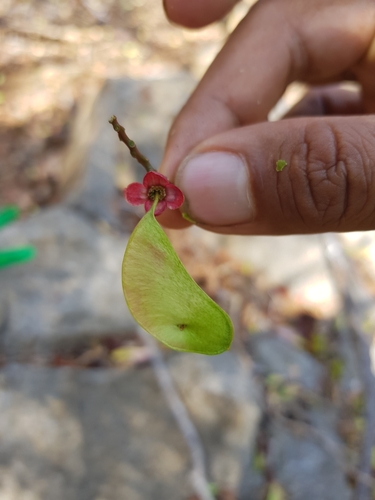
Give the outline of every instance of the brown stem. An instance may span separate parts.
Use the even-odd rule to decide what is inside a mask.
[[[359,306],[359,297],[363,297],[362,285],[351,262],[347,257],[338,237],[332,234],[325,235],[327,261],[339,291],[342,297],[343,307],[343,318],[346,324],[342,333],[352,335],[357,352],[358,363],[365,397],[365,407],[364,411],[365,421],[361,445],[359,453],[358,476],[355,493],[356,500],[371,500],[373,496],[373,485],[368,480],[372,473],[372,454],[375,444],[375,378],[373,373],[368,339],[362,329],[363,315]]]
[[[113,128],[117,133],[120,141],[124,143],[128,148],[132,157],[133,157],[145,168],[147,172],[156,171],[152,166],[147,158],[141,154],[136,145],[134,141],[129,138],[126,133],[124,127],[119,124],[116,116],[112,116],[109,122],[113,127]]]
[[[168,368],[165,362],[162,354],[155,340],[141,328],[138,328],[138,334],[152,354],[151,361],[158,383],[169,407],[184,438],[191,456],[192,468],[190,478],[198,500],[214,500],[213,494],[211,493],[206,473],[206,462],[205,449],[195,426],[183,401],[177,391]]]

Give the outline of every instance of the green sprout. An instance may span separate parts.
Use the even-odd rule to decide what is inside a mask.
[[[281,160],[277,160],[276,165],[276,171],[278,172],[282,171],[285,167],[286,165],[287,167],[287,162],[285,160],[279,159]]]

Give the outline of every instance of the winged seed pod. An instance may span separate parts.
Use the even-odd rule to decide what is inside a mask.
[[[122,266],[122,280],[124,295],[130,311],[135,319],[145,330],[167,346],[176,350],[212,355],[220,354],[229,348],[233,337],[233,326],[230,318],[195,282],[187,272],[154,215],[157,204],[157,200],[137,225],[129,240],[125,253]]]
[[[128,148],[132,156],[144,167],[147,172],[142,183],[132,183],[124,191],[125,199],[132,205],[143,205],[147,212],[138,224],[130,237],[125,253],[122,266],[122,282],[124,295],[129,309],[134,318],[141,327],[167,346],[175,350],[212,355],[220,354],[229,348],[233,337],[233,327],[230,317],[211,299],[203,291],[188,274],[161,227],[154,217],[160,214],[167,208],[172,210],[180,208],[185,200],[181,190],[153,168],[148,159],[140,153],[135,143],[128,137],[124,128],[113,115],[109,121],[119,138]],[[193,222],[187,215],[183,214],[186,219]]]

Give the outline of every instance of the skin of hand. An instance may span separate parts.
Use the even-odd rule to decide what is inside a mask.
[[[184,211],[203,228],[220,233],[235,234],[294,234],[375,229],[375,2],[371,0],[259,0],[231,35],[221,51],[177,117],[170,131],[161,172],[182,189],[186,198]],[[200,27],[217,20],[227,13],[237,1],[233,0],[164,0],[165,11],[171,21],[192,28]],[[275,122],[267,122],[267,115],[292,81],[311,83],[311,89],[285,119]],[[158,220],[167,227],[181,228],[188,225],[179,211],[164,213]],[[343,90],[337,83],[350,80],[357,82],[358,91]],[[276,162],[280,158],[288,163],[281,173],[276,171]]]

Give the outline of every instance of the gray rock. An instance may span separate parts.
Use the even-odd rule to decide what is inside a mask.
[[[249,337],[249,344],[251,353],[258,370],[263,374],[277,374],[290,381],[296,382],[307,389],[320,393],[322,388],[322,382],[325,372],[324,367],[307,353],[291,344],[291,343],[271,333],[264,333],[257,335],[253,335]]]
[[[232,491],[236,491],[243,480],[243,476],[249,474],[249,464],[257,428],[260,411],[257,401],[257,388],[252,378],[249,364],[233,352],[227,352],[218,356],[212,357],[189,354],[174,356],[169,364],[171,373],[201,437],[204,447],[207,452],[208,470],[210,479],[219,485]]]
[[[276,480],[282,485],[286,492],[288,500],[349,500],[351,496],[350,489],[346,481],[344,471],[337,461],[343,459],[342,455],[338,457],[329,449],[332,442],[338,440],[334,427],[327,427],[327,421],[322,425],[324,409],[321,409],[318,416],[319,424],[315,420],[315,425],[319,438],[314,434],[304,433],[294,431],[282,424],[274,422],[272,428],[272,436],[270,441],[269,458],[269,464],[275,475]],[[328,443],[326,447],[323,442]],[[328,415],[327,420],[331,419]]]
[[[4,309],[5,323],[2,334],[3,349],[8,357],[23,357],[30,351],[45,355],[55,350],[63,344],[66,347],[85,338],[107,334],[126,334],[134,330],[134,323],[126,306],[121,289],[121,263],[127,240],[126,236],[119,236],[108,230],[101,229],[88,219],[68,208],[60,207],[46,210],[26,220],[13,224],[0,233],[0,246],[21,245],[27,243],[35,245],[38,251],[37,258],[26,265],[9,268],[1,272],[0,303]]]
[[[270,423],[267,463],[275,480],[279,482],[286,492],[288,500],[314,500],[318,498],[325,500],[346,500],[351,498],[351,490],[346,482],[343,464],[345,460],[342,451],[342,443],[337,434],[337,413],[331,403],[322,397],[325,368],[307,353],[294,346],[289,342],[270,333],[251,336],[249,342],[251,352],[257,371],[264,376],[277,374],[287,381],[297,383],[303,389],[307,389],[309,394],[316,393],[315,402],[299,408],[298,400],[290,407],[294,409],[293,418],[288,425],[286,418],[278,418],[283,414],[280,408],[267,416]],[[241,500],[255,499],[246,479],[241,486]],[[318,394],[322,398],[320,404]]]
[[[190,457],[183,439],[149,368],[124,372],[113,370],[76,370],[69,368],[53,369],[11,364],[0,371],[0,407],[2,416],[0,420],[0,497],[5,499],[7,494],[22,500],[31,499],[108,500],[158,500],[162,498],[174,500],[185,500],[191,490],[189,483]],[[235,491],[243,477],[248,475],[250,455],[259,416],[256,388],[251,378],[248,365],[232,352],[214,358],[192,355],[176,355],[169,363],[173,377],[202,439],[207,455],[209,478],[217,484]]]
[[[187,482],[189,467],[189,458],[185,444],[157,386],[151,368],[130,371],[53,369],[16,365],[9,365],[1,371],[0,384],[0,498],[23,500],[119,500],[158,500],[162,499],[183,500],[187,498],[188,490]]]

